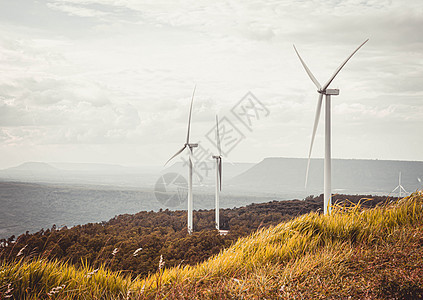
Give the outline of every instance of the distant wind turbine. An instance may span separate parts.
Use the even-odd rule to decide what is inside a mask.
[[[220,225],[219,216],[219,192],[221,191],[222,183],[222,160],[221,147],[219,133],[219,128],[218,117],[216,114],[216,140],[218,152],[218,155],[214,155],[212,156],[216,161],[216,180],[215,201],[215,217],[216,229],[220,231],[220,228],[219,223]]]
[[[403,197],[402,196],[401,192],[404,191],[405,194],[409,194],[408,193],[405,189],[401,184],[401,172],[399,172],[399,181],[398,181],[399,183],[397,187],[391,192],[391,194],[395,192],[398,189],[399,198]]]
[[[319,121],[323,99],[323,95],[325,95],[326,102],[325,103],[325,148],[324,171],[324,214],[330,213],[331,207],[331,96],[339,95],[339,89],[328,89],[329,86],[334,79],[349,60],[368,40],[367,39],[337,68],[335,72],[326,83],[323,87],[314,76],[301,57],[294,44],[294,49],[309,77],[318,89],[317,91],[319,95],[315,117],[314,124],[308,158],[305,186],[307,184],[311,153]]]
[[[182,148],[167,161],[165,165],[175,157],[182,153],[187,147],[189,151],[189,165],[188,188],[188,197],[187,226],[188,232],[190,235],[193,231],[193,196],[192,192],[193,158],[193,148],[198,147],[198,144],[190,143],[190,130],[192,110],[195,91],[197,87],[194,87],[191,102],[189,113],[188,126],[187,132],[186,141]]]

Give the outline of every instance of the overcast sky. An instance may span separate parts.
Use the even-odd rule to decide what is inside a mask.
[[[226,144],[230,161],[257,162],[266,157],[307,157],[317,99],[316,88],[305,73],[293,49],[294,43],[319,82],[324,83],[344,59],[365,39],[371,39],[348,63],[330,86],[340,89],[340,96],[333,96],[332,123],[332,155],[336,158],[355,158],[409,160],[423,160],[423,0],[322,0],[258,1],[92,0],[0,0],[0,168],[10,167],[26,161],[117,163],[125,165],[161,165],[184,144],[190,97],[196,83],[197,87],[194,105],[191,138],[209,151],[215,149],[205,135],[213,128],[216,112],[236,128],[239,139],[234,147]],[[247,127],[236,116],[241,100],[249,91],[255,96],[260,109]],[[323,157],[324,135],[323,113],[312,157]]]

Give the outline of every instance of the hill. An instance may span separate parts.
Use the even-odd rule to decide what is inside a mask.
[[[14,167],[12,167],[5,170],[13,172],[14,171],[23,171],[42,172],[54,172],[59,170],[47,163],[41,162],[26,162]]]
[[[96,184],[116,186],[139,187],[151,187],[158,179],[163,174],[172,172],[187,175],[187,164],[183,162],[177,162],[165,169],[161,166],[125,166],[114,164],[84,163],[36,162],[26,162],[18,166],[0,170],[0,179],[11,181],[27,182],[71,184]],[[195,184],[198,184],[200,188],[210,185],[214,185],[215,177],[214,164],[205,162],[196,166],[196,171]],[[223,163],[225,180],[228,180],[242,173],[254,165],[253,163]]]
[[[399,172],[402,172],[402,184],[408,192],[412,192],[421,188],[421,183],[418,179],[423,177],[423,162],[413,161],[365,160],[356,159],[332,159],[332,185],[334,193],[353,194],[381,194],[388,195],[398,184],[398,180]],[[284,191],[289,192],[298,197],[304,197],[309,194],[320,194],[323,186],[323,159],[312,159],[310,165],[309,179],[307,189],[304,188],[307,159],[295,158],[267,158],[262,161],[253,167],[229,181],[230,185],[241,187],[248,190],[268,192]]]
[[[323,159],[311,159],[308,187],[304,188],[307,159],[297,158],[269,157],[256,164],[250,163],[233,163],[224,162],[223,169],[223,193],[235,195],[276,196],[283,199],[302,198],[312,194],[321,194],[323,184]],[[160,177],[166,173],[177,173],[186,178],[187,172],[187,165],[182,162],[177,162],[165,169],[159,166],[155,167],[130,167],[108,164],[78,163],[39,163],[32,162],[0,171],[0,180],[27,182],[52,183],[65,185],[72,184],[86,184],[151,189]],[[402,184],[408,192],[412,192],[422,188],[423,172],[423,161],[402,161],[355,159],[332,159],[332,185],[335,193],[350,194],[357,194],[388,195],[398,184],[398,174],[402,172]],[[214,192],[215,176],[214,164],[203,162],[195,165],[194,182],[197,193],[205,194]]]
[[[127,167],[119,165],[111,164],[83,163],[61,163],[31,162],[26,162],[18,166],[0,170],[0,180],[8,181],[46,183],[50,183],[66,185],[71,184],[91,184],[115,186],[144,187],[152,185],[157,178],[160,168],[154,167]]]
[[[423,299],[423,193],[417,192],[409,197],[369,209],[354,205],[337,205],[330,216],[323,216],[313,212],[301,216],[273,227],[262,229],[246,237],[240,239],[230,247],[202,263],[192,266],[167,267],[167,257],[156,252],[158,272],[143,278],[132,278],[126,275],[109,271],[108,266],[91,267],[85,263],[79,267],[70,266],[66,263],[27,258],[19,261],[2,262],[0,276],[0,291],[3,297],[12,296],[17,299],[32,297],[39,299],[79,299],[83,298],[98,299],[276,299],[284,298],[295,299]]]
[[[419,192],[397,202],[362,211],[358,206],[348,208],[337,206],[330,217],[311,213],[269,229],[260,230],[248,237],[239,239],[233,246],[207,261],[194,267],[181,267],[166,269],[140,282],[137,286],[149,297],[156,296],[176,299],[181,296],[185,299],[191,298],[252,299],[362,299],[423,299],[423,194]]]

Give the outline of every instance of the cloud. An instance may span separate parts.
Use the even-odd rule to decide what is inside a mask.
[[[422,64],[423,43],[421,34],[423,7],[422,1],[363,1],[359,0],[295,1],[197,1],[179,2],[163,0],[156,1],[122,0],[50,0],[46,2],[30,1],[23,7],[20,0],[6,7],[0,3],[0,61],[3,71],[0,86],[0,139],[4,145],[40,144],[47,153],[55,145],[72,148],[83,145],[97,145],[97,150],[124,145],[161,145],[178,144],[185,135],[189,102],[193,85],[197,84],[193,123],[193,136],[199,138],[209,130],[216,112],[223,117],[247,91],[251,91],[270,109],[271,115],[256,129],[260,134],[249,136],[256,145],[269,145],[260,152],[239,149],[240,159],[260,159],[270,153],[291,154],[304,143],[306,149],[314,116],[316,96],[315,88],[303,70],[292,48],[294,42],[319,81],[325,81],[353,49],[366,38],[371,38],[341,72],[332,85],[341,89],[341,95],[333,99],[333,108],[335,124],[334,130],[347,128],[353,137],[360,136],[356,131],[367,127],[366,135],[375,136],[392,128],[406,121],[416,127],[422,126]],[[344,156],[354,157],[355,151],[345,148]],[[161,150],[152,154],[143,152],[154,160]]]
[[[373,118],[382,119],[391,118],[396,115],[396,106],[390,105],[384,108],[377,107],[373,107],[368,105],[364,105],[360,103],[352,103],[348,104],[346,103],[342,103],[334,107],[334,113],[341,115],[345,118],[349,118],[353,120],[359,119],[363,121],[369,118]]]
[[[47,6],[52,9],[64,12],[70,15],[70,16],[87,17],[100,17],[108,15],[109,13],[93,9],[92,9],[77,5],[72,5],[61,3],[47,3]]]
[[[30,44],[19,42],[12,43],[2,42],[0,48],[0,53],[6,53],[4,62],[5,68],[11,71],[4,74],[4,79],[0,85],[0,125],[2,129],[2,139],[4,143],[9,145],[44,144],[101,143],[111,143],[119,141],[130,142],[133,135],[140,123],[138,109],[121,98],[113,99],[116,93],[101,82],[82,76],[69,76],[62,76],[63,68],[54,68],[59,65],[65,69],[71,67],[71,62],[60,56],[56,57],[50,69],[50,63],[46,63],[53,52],[43,52]],[[46,47],[46,42],[42,42],[42,47]],[[52,45],[47,42],[48,47]]]

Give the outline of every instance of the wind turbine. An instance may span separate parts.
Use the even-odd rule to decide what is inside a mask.
[[[337,68],[335,72],[326,83],[322,86],[314,76],[301,57],[294,44],[294,49],[300,60],[306,72],[315,85],[318,89],[317,91],[319,94],[312,135],[308,158],[305,186],[307,185],[308,175],[310,163],[310,159],[315,136],[319,121],[323,99],[323,95],[325,95],[325,148],[324,171],[324,214],[330,213],[331,207],[331,96],[339,95],[339,89],[328,89],[329,86],[334,79],[349,60],[368,40],[368,38]]]
[[[399,172],[399,183],[397,187],[391,192],[391,194],[395,192],[398,188],[399,192],[398,190],[399,194],[399,198],[401,198],[401,193],[403,190],[406,195],[408,193],[405,189],[401,184],[401,172]]]
[[[193,180],[192,182],[193,168],[193,148],[198,147],[198,144],[190,143],[190,130],[192,110],[195,91],[197,87],[194,87],[190,106],[188,123],[187,134],[185,143],[182,148],[167,161],[165,165],[172,159],[182,153],[187,147],[189,151],[189,165],[188,188],[188,197],[187,226],[188,232],[190,235],[193,231],[193,201],[192,186]]]
[[[219,225],[220,224],[219,217],[219,192],[221,191],[222,181],[222,160],[221,149],[219,133],[218,118],[217,114],[216,117],[216,140],[218,152],[218,155],[213,155],[212,158],[216,160],[216,166],[215,164],[216,172],[216,180],[215,201],[215,222],[216,228],[218,231],[220,230]]]

